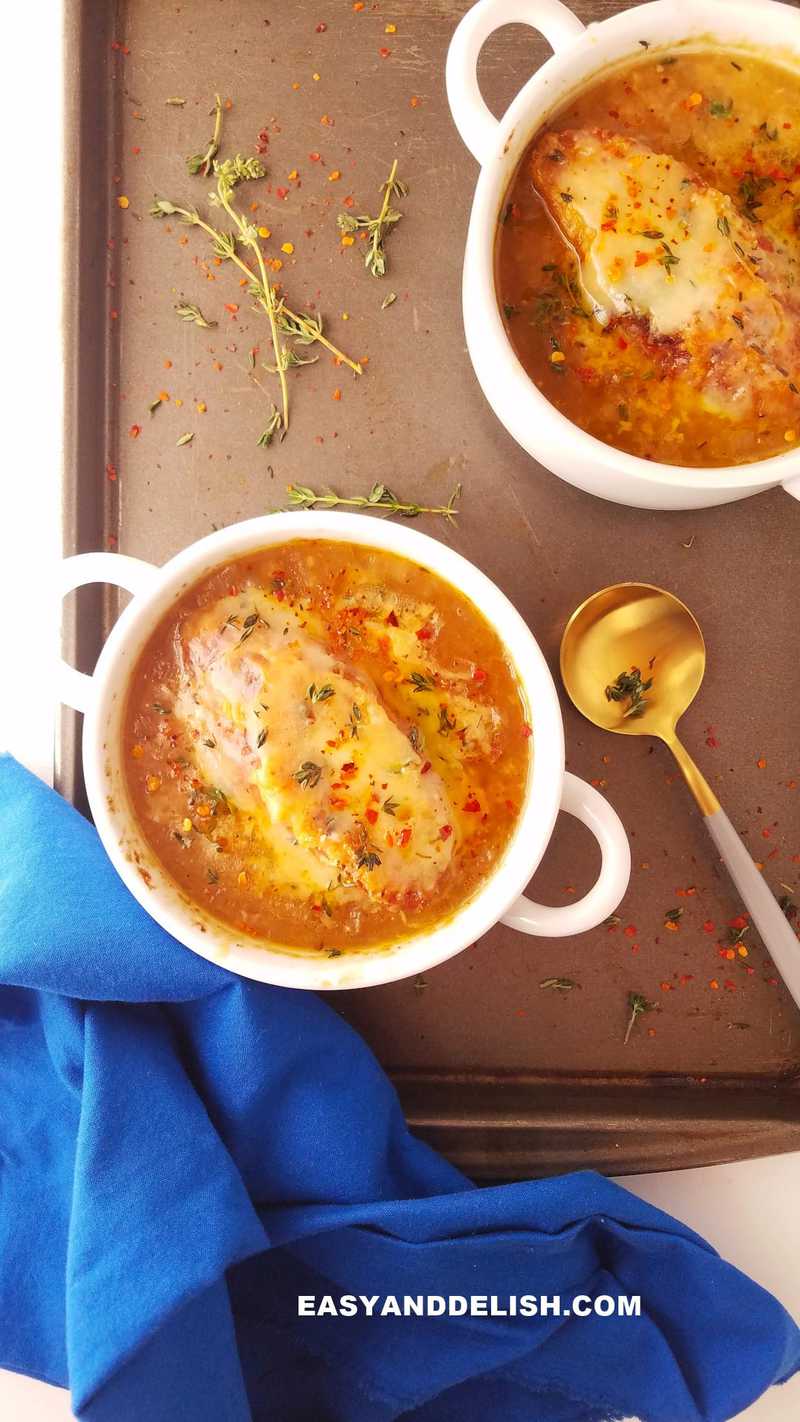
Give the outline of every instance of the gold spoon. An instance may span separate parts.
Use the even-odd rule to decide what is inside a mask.
[[[701,630],[690,610],[673,594],[645,583],[623,583],[599,591],[579,606],[568,621],[562,637],[560,663],[563,683],[576,708],[595,725],[618,734],[656,736],[669,746],[705,820],[706,827],[741,896],[769,954],[798,1006],[800,1002],[800,942],[708,783],[676,735],[677,723],[701,688],[707,653]],[[617,700],[607,697],[605,688],[613,686],[622,673],[629,673],[638,668],[643,683],[652,678],[652,686]]]

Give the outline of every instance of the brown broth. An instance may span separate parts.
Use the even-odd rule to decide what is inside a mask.
[[[447,919],[472,897],[503,855],[517,823],[528,780],[531,731],[518,677],[496,632],[464,594],[431,572],[391,553],[344,543],[304,540],[262,550],[217,569],[188,590],[150,636],[132,675],[123,724],[123,762],[129,795],[140,828],[153,853],[190,899],[237,931],[271,944],[335,953],[391,942]],[[337,852],[346,857],[356,833],[359,855],[378,855],[378,866],[346,869],[344,886],[325,865],[332,882],[322,890],[287,871],[273,841],[285,824],[312,824],[343,832]],[[239,676],[247,698],[258,674],[257,700],[231,703],[212,725],[206,714],[212,693],[202,676]],[[286,683],[268,677],[283,655],[294,675],[305,675],[305,655],[329,670],[283,704]],[[211,778],[215,768],[236,779],[238,754],[246,781],[241,794],[221,793]],[[378,749],[399,742],[404,749],[402,761],[379,765]],[[269,755],[270,775],[264,799],[251,786]],[[300,873],[317,873],[317,844],[300,863]],[[298,785],[314,755],[321,775]],[[389,859],[396,865],[397,882],[379,882]],[[440,871],[423,831],[444,860]],[[213,648],[210,673],[198,667]],[[293,716],[304,730],[294,745]],[[273,825],[263,815],[268,796]],[[356,700],[364,708],[353,725]]]
[[[605,330],[590,312],[581,289],[578,263],[533,186],[528,163],[533,142],[521,163],[501,211],[496,252],[496,288],[508,335],[524,368],[547,399],[570,420],[605,443],[646,459],[685,466],[716,467],[761,460],[787,451],[800,436],[800,359],[782,380],[766,381],[749,416],[738,419],[703,407],[702,394],[689,364],[677,358],[674,344],[654,342],[645,321],[625,317]],[[739,211],[755,224],[761,242],[779,241],[794,257],[800,256],[800,77],[762,58],[713,50],[693,51],[677,49],[640,58],[602,74],[557,111],[542,131],[555,136],[569,129],[598,129],[636,139],[685,163],[710,186],[730,196]]]

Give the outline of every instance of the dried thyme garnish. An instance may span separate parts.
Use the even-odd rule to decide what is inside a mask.
[[[579,986],[575,981],[568,978],[560,977],[552,977],[541,981],[539,984],[540,989],[550,989],[564,992],[568,992]]]
[[[407,678],[407,683],[414,686],[415,693],[431,691],[435,691],[435,684],[431,678],[419,672],[413,672],[409,678]]]
[[[398,162],[396,158],[392,164],[388,179],[381,186],[384,196],[378,218],[373,218],[366,214],[355,217],[341,212],[336,219],[338,227],[343,236],[352,237],[358,230],[367,230],[369,237],[365,259],[366,269],[375,277],[383,277],[386,271],[385,240],[392,227],[401,220],[403,214],[390,206],[392,197],[404,198],[408,192],[408,186],[396,177]]]
[[[654,1004],[649,1002],[641,993],[629,992],[628,997],[628,1005],[630,1014],[624,1039],[624,1046],[628,1043],[635,1023],[640,1016],[654,1009]]]
[[[444,517],[448,522],[452,522],[458,513],[455,504],[461,493],[462,485],[457,484],[446,506],[429,506],[402,501],[384,484],[376,483],[367,496],[343,497],[332,491],[318,492],[309,487],[292,484],[288,488],[290,508],[331,508],[339,506],[353,507],[399,515],[406,518],[414,518],[422,514],[432,514]]]
[[[653,686],[653,677],[643,681],[639,667],[633,667],[628,671],[622,671],[613,683],[605,687],[605,695],[608,701],[621,702],[628,700],[629,704],[623,713],[624,717],[640,717],[644,712],[648,703],[644,694]]]
[[[312,762],[305,761],[294,774],[294,779],[304,788],[313,788],[317,786],[320,780],[322,773],[322,767]]]
[[[200,175],[207,177],[211,174],[214,161],[219,151],[222,125],[222,102],[218,93],[214,101],[214,108],[210,111],[214,118],[214,128],[212,136],[208,142],[204,153],[190,156],[186,159],[188,171],[192,175]]]
[[[335,694],[334,688],[328,684],[319,687],[313,682],[308,688],[306,693],[308,700],[312,703],[323,702],[333,697]]]

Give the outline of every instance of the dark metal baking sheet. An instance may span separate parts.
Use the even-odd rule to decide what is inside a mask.
[[[424,502],[445,500],[457,479],[465,486],[458,526],[423,525],[480,565],[520,607],[555,669],[560,631],[569,612],[588,592],[623,577],[661,583],[685,598],[702,623],[710,649],[707,682],[685,722],[686,738],[773,885],[798,883],[800,846],[796,616],[800,506],[780,491],[717,509],[676,515],[625,509],[593,499],[539,469],[504,433],[477,388],[465,350],[460,311],[461,259],[476,169],[452,127],[443,90],[443,57],[463,0],[399,0],[355,12],[349,3],[200,0],[177,6],[160,0],[69,0],[67,7],[67,444],[64,541],[67,552],[112,546],[160,562],[214,527],[282,505],[290,481],[360,493],[377,478]],[[582,1165],[623,1172],[717,1161],[800,1148],[800,1017],[755,943],[747,960],[725,961],[703,923],[724,927],[741,908],[667,754],[645,741],[620,744],[585,724],[564,704],[569,768],[600,785],[622,815],[632,840],[634,869],[620,924],[569,940],[528,939],[502,928],[424,978],[331,999],[370,1042],[397,1082],[413,1127],[477,1177],[505,1179]],[[296,249],[279,275],[295,302],[320,306],[334,340],[370,362],[360,383],[323,360],[293,381],[292,430],[277,449],[255,447],[268,406],[247,379],[246,353],[264,334],[246,307],[229,272],[197,265],[207,254],[197,234],[148,218],[153,193],[201,202],[207,185],[187,176],[184,159],[206,136],[214,90],[234,102],[225,115],[225,151],[253,152],[259,130],[269,130],[268,177],[257,218]],[[390,240],[390,275],[381,283],[365,275],[358,250],[341,250],[334,221],[345,195],[368,211],[395,155],[410,189],[402,224]],[[563,903],[590,886],[597,852],[585,829],[563,817],[532,889],[544,902]],[[512,26],[492,39],[481,62],[485,94],[498,112],[548,53],[532,31]],[[89,671],[118,606],[109,590],[89,589],[66,608],[65,647]],[[57,752],[57,783],[82,806],[76,718],[65,714]],[[627,993],[641,991],[659,1004],[624,1046]],[[220,323],[209,332],[176,321],[172,305],[183,294]],[[569,976],[581,986],[567,995],[538,987],[548,976]],[[576,6],[585,21],[623,8],[612,2]],[[665,911],[685,908],[678,933],[664,931]],[[164,388],[171,398],[151,417],[147,405]],[[175,448],[185,430],[196,432],[191,446]],[[380,311],[388,290],[399,299]]]

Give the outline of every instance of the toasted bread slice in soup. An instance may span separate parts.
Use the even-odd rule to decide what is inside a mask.
[[[544,134],[533,150],[530,163],[533,182],[553,221],[576,255],[584,297],[600,324],[646,323],[648,336],[657,344],[669,345],[686,366],[685,375],[700,388],[705,407],[740,417],[747,408],[756,408],[763,388],[777,381],[800,385],[800,272],[797,260],[739,213],[729,197],[706,183],[686,165],[635,140],[601,130],[584,129]]]

